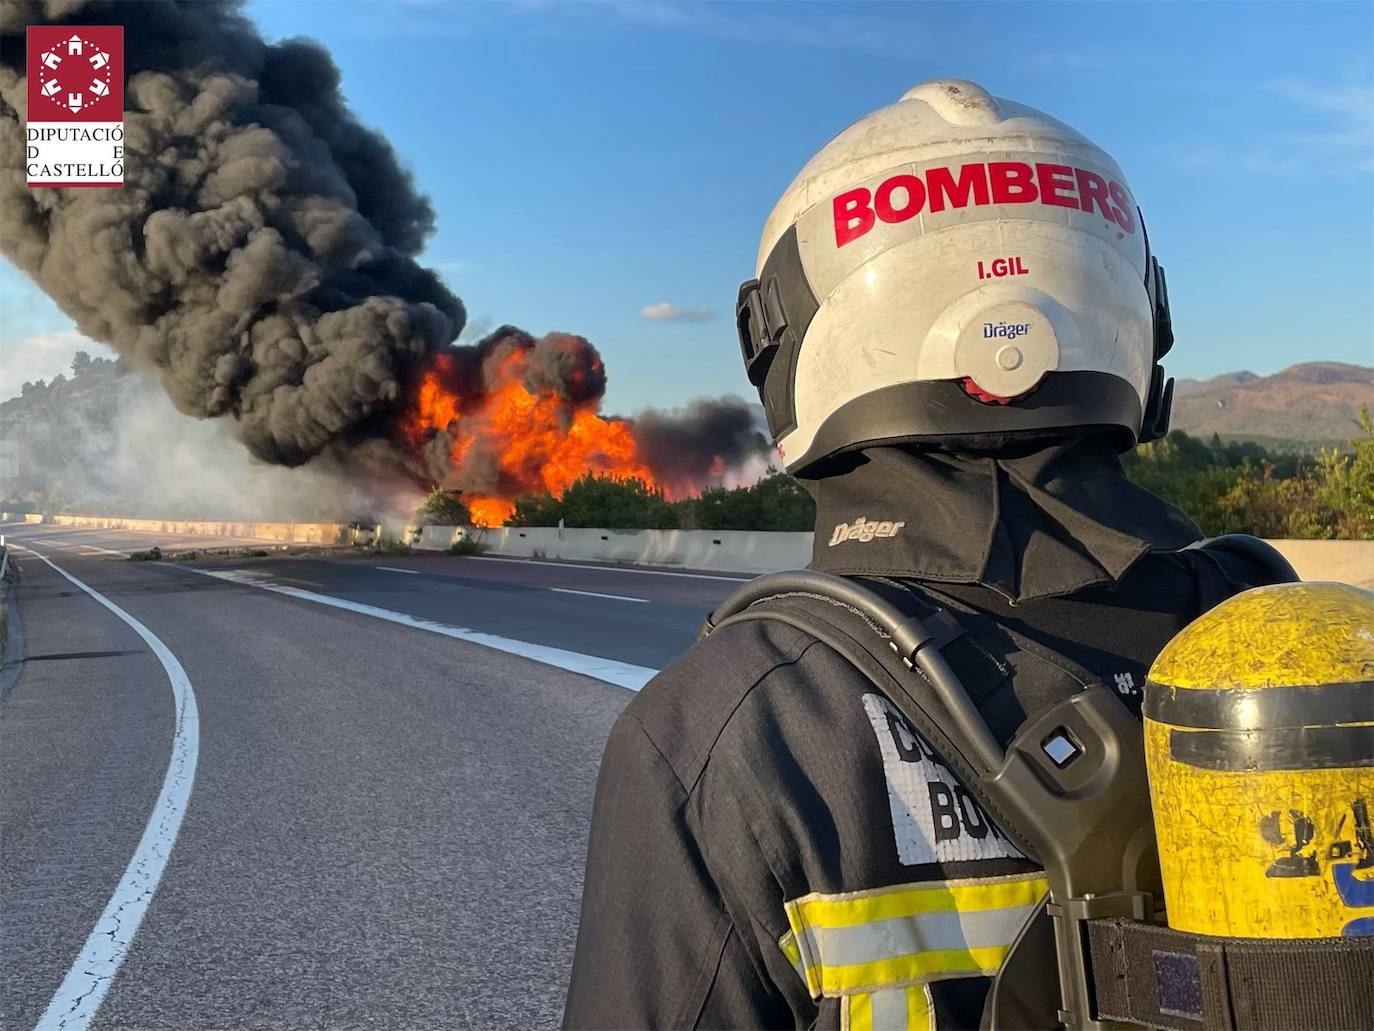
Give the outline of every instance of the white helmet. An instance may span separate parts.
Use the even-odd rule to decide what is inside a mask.
[[[742,285],[736,312],[744,361],[788,470],[797,473],[830,456],[875,443],[920,442],[961,449],[1102,430],[1114,433],[1122,450],[1165,433],[1172,390],[1158,363],[1173,341],[1163,271],[1150,253],[1142,219],[1117,163],[1082,135],[1035,109],[992,96],[971,81],[947,79],[925,82],[841,132],[807,163],[772,211],[763,230],[755,279]]]

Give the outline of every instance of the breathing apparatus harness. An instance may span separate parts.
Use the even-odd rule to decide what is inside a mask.
[[[1102,681],[1064,657],[1002,627],[1024,654],[1067,671],[1075,683],[1014,725],[989,702],[1007,675],[973,641],[953,610],[956,601],[885,578],[847,578],[810,569],[764,575],[736,591],[709,616],[699,636],[751,620],[783,622],[825,643],[866,676],[931,744],[1003,831],[1046,871],[1049,893],[1013,944],[990,989],[983,1017],[984,1029],[1039,1028],[1097,1029],[1374,1028],[1374,938],[1268,939],[1222,937],[1171,930],[1159,922],[1163,892],[1152,817],[1141,723]],[[1291,566],[1268,545],[1252,536],[1228,535],[1200,545],[1212,561],[1237,551],[1267,563],[1275,580],[1297,580]],[[1045,965],[1050,955],[1056,956],[1057,983]]]

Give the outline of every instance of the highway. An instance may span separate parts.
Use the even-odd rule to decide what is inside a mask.
[[[558,1023],[575,931],[587,826],[598,760],[610,725],[639,685],[689,644],[704,613],[746,578],[471,557],[275,557],[131,563],[123,555],[151,545],[203,546],[144,533],[10,524],[11,631],[0,681],[0,926],[0,1028],[133,1029],[553,1027]]]

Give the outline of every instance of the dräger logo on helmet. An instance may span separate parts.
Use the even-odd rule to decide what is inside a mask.
[[[1127,234],[1136,232],[1134,205],[1124,185],[1087,169],[1042,162],[994,161],[960,165],[957,172],[946,166],[927,168],[922,175],[901,173],[890,176],[874,189],[859,186],[836,195],[832,201],[837,248],[866,235],[878,221],[893,225],[910,220],[924,209],[932,212],[976,206],[1034,203],[1077,209],[1091,214],[1095,210]]]
[[[865,516],[860,516],[852,523],[841,523],[835,527],[828,545],[835,546],[847,540],[855,540],[866,543],[876,538],[893,538],[905,525],[905,521],[867,521]]]
[[[1014,339],[1029,332],[1030,328],[1030,323],[985,322],[982,326],[982,334],[984,338],[1001,338]]]

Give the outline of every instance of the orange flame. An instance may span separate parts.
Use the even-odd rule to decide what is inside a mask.
[[[514,500],[519,494],[547,492],[558,496],[580,477],[588,472],[619,479],[638,478],[652,487],[659,485],[642,459],[628,421],[602,418],[591,406],[573,406],[555,393],[533,394],[523,383],[525,354],[517,350],[505,356],[489,379],[487,391],[479,396],[464,398],[445,384],[452,374],[451,357],[440,353],[422,374],[412,406],[401,421],[402,432],[416,448],[441,431],[450,436],[448,458],[451,469],[460,470],[478,450],[496,465],[495,478],[503,487],[495,493],[465,492],[462,497],[476,525],[499,526],[514,512]]]

